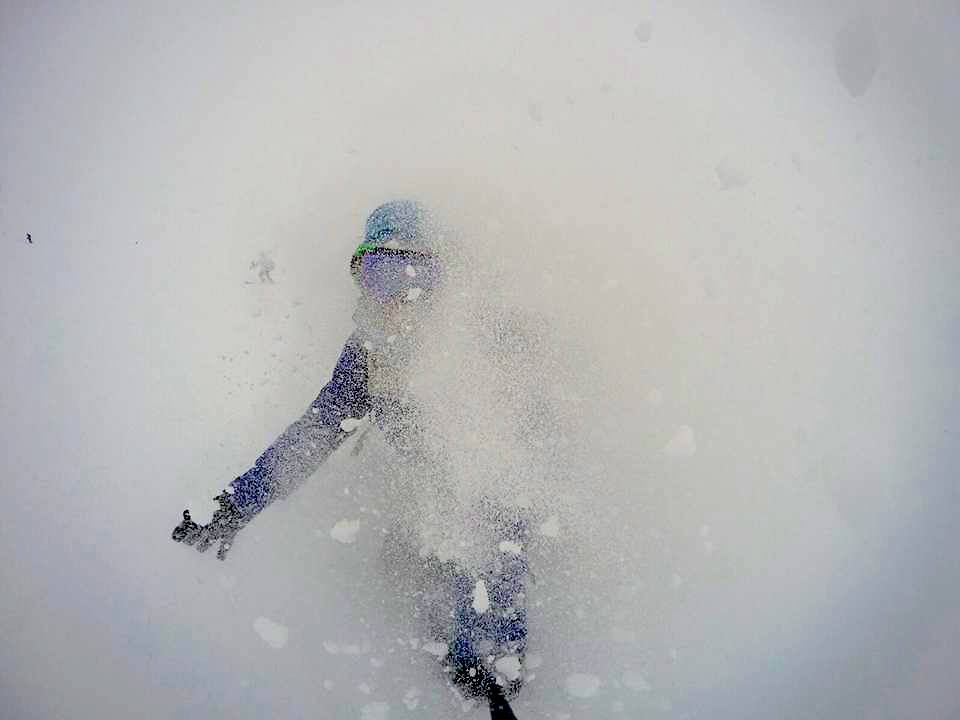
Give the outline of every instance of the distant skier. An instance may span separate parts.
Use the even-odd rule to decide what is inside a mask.
[[[399,454],[414,464],[426,460],[420,414],[404,388],[404,373],[418,347],[414,339],[419,323],[442,288],[447,270],[434,225],[422,205],[408,201],[394,201],[378,207],[367,219],[365,237],[351,258],[350,270],[362,293],[355,319],[358,327],[343,349],[330,380],[300,418],[258,457],[253,467],[230,483],[230,487],[215,498],[220,505],[209,524],[200,527],[185,510],[183,522],[174,529],[173,538],[204,551],[219,540],[218,558],[224,559],[239,531],[273,501],[286,496],[315,471],[348,436],[360,418],[370,415]],[[527,522],[520,514],[490,501],[480,510],[503,552],[481,570],[434,557],[421,561],[425,581],[442,612],[434,612],[436,639],[447,645],[446,669],[454,682],[468,695],[487,697],[493,719],[506,720],[514,717],[506,698],[520,691],[527,636],[525,585],[528,573],[526,556]],[[493,344],[514,344],[513,353],[526,351],[519,334],[502,324],[493,331]]]
[[[259,258],[251,262],[250,269],[258,269],[258,278],[261,283],[274,283],[271,273],[275,268],[275,262],[265,253],[261,252]]]
[[[27,233],[26,236],[26,240],[28,244],[33,244],[33,242],[32,237],[30,233]]]

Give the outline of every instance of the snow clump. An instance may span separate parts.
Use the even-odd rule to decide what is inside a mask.
[[[255,631],[266,644],[275,649],[281,649],[287,644],[289,633],[288,628],[268,618],[260,616],[254,621],[253,626]]]
[[[512,682],[520,677],[521,663],[520,659],[516,656],[506,656],[499,659],[495,662],[495,667],[498,672],[506,677],[508,681]]]
[[[340,422],[340,429],[347,433],[352,432],[364,422],[364,418],[346,418]]]
[[[342,519],[336,523],[330,531],[330,536],[335,540],[344,544],[351,544],[355,542],[360,526],[360,520],[354,520]]]
[[[472,606],[475,611],[479,614],[487,612],[490,606],[489,597],[484,580],[482,578],[477,580],[474,588]]]
[[[519,554],[522,552],[522,545],[514,541],[504,540],[499,543],[498,548],[502,553]]]

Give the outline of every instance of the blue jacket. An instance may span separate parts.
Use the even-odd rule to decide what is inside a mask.
[[[369,390],[371,346],[367,339],[375,336],[379,318],[379,310],[370,311],[371,300],[367,299],[367,312],[362,301],[358,307],[358,329],[347,342],[334,369],[333,376],[304,414],[284,431],[256,461],[253,467],[231,483],[234,504],[245,514],[254,515],[274,500],[287,494],[313,473],[349,434],[340,427],[344,420],[371,414],[393,445],[401,450],[409,449],[416,441],[411,431],[416,413],[410,407],[402,407],[397,400],[372,395]],[[434,251],[435,229],[424,206],[407,199],[384,203],[371,213],[366,222],[365,243],[375,245],[398,242],[408,249]]]
[[[234,503],[246,515],[256,514],[273,501],[290,493],[315,471],[350,433],[340,427],[343,420],[370,415],[385,435],[387,441],[402,454],[416,455],[421,443],[418,409],[394,398],[371,393],[369,383],[375,358],[374,347],[366,339],[376,339],[361,321],[357,330],[348,340],[334,369],[332,378],[299,419],[292,424],[257,459],[254,466],[231,483]],[[533,352],[532,344],[537,335],[518,315],[504,315],[491,325],[486,341],[491,352],[525,356]],[[557,436],[549,403],[534,400],[527,409],[529,415],[525,423],[527,433],[548,438]]]
[[[340,427],[343,420],[362,417],[380,405],[369,394],[367,384],[368,374],[367,353],[356,335],[348,340],[335,367],[332,377],[301,417],[287,428],[257,459],[254,466],[231,483],[234,503],[244,514],[251,515],[257,513],[274,500],[287,494],[315,471],[319,466],[343,441],[348,433]]]

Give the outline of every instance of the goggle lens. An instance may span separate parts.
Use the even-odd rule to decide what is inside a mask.
[[[427,254],[381,247],[369,248],[361,246],[351,263],[351,270],[363,288],[378,302],[387,303],[398,300],[415,300],[422,294],[437,288],[440,280],[440,265],[436,258]]]

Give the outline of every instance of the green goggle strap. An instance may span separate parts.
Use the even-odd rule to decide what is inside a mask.
[[[362,242],[358,247],[354,253],[351,260],[350,267],[351,273],[354,279],[359,281],[359,275],[362,258],[369,251],[377,249],[378,245],[366,242]]]

